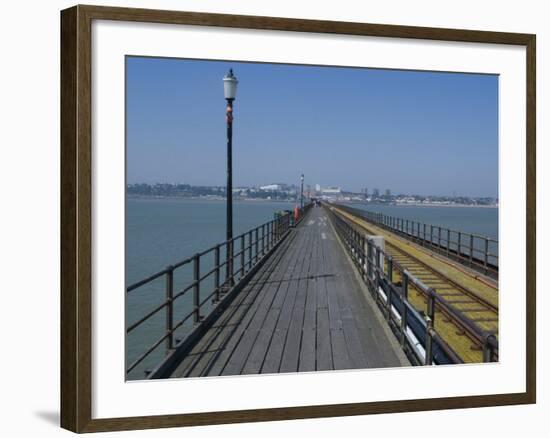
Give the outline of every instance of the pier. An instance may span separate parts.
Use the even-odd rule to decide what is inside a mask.
[[[453,231],[358,210],[347,205],[307,204],[296,217],[291,213],[282,214],[272,221],[178,263],[129,287],[128,294],[158,279],[165,278],[165,300],[127,327],[128,334],[162,311],[165,316],[165,330],[153,344],[127,366],[127,373],[139,366],[155,351],[164,349],[165,354],[143,374],[148,378],[189,377],[336,370],[498,361],[498,241],[461,232],[453,239]],[[186,268],[193,272],[191,282],[180,289],[174,285],[174,271]],[[192,294],[192,305],[188,312],[178,313],[175,301]],[[184,326],[188,328],[183,337],[176,335]]]

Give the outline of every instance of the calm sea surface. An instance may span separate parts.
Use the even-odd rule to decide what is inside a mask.
[[[163,198],[157,199],[128,198],[126,208],[126,282],[127,286],[192,255],[225,240],[225,201],[188,200]],[[352,204],[353,207],[449,228],[479,234],[498,239],[498,209],[465,207],[431,207],[370,205]],[[234,236],[246,231],[273,219],[275,211],[294,208],[294,204],[279,202],[245,202],[234,202]],[[165,278],[161,277],[127,295],[126,304],[127,325],[132,323],[160,304],[164,299]],[[127,367],[163,335],[165,326],[164,311],[160,312],[127,336],[126,349]],[[140,379],[165,356],[163,343],[155,351],[128,375],[128,379]],[[192,282],[191,264],[175,271],[174,278],[175,294]],[[187,293],[175,302],[174,324],[192,309],[191,293]],[[193,327],[189,320],[178,329],[175,338],[183,338]],[[205,259],[201,264],[201,272],[206,272],[213,266],[213,260]],[[213,280],[203,285],[204,296],[213,290]]]
[[[410,206],[386,205],[370,205],[350,203],[350,206],[356,208],[384,214],[400,218],[412,220],[431,225],[444,227],[454,230],[477,234],[498,240],[498,208],[470,207]]]

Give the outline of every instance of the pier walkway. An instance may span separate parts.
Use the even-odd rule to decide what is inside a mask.
[[[343,205],[310,203],[293,213],[279,212],[273,220],[176,263],[126,288],[129,295],[140,289],[138,297],[159,294],[158,284],[163,279],[165,298],[126,328],[128,334],[140,329],[153,331],[153,318],[164,322],[160,336],[142,353],[127,363],[127,375],[144,373],[148,379],[374,368],[420,365],[495,362],[499,360],[498,345],[499,310],[498,305],[498,242],[484,237],[364,211]]]
[[[281,243],[233,300],[170,372],[169,377],[209,376],[368,368],[393,367],[410,364],[358,275],[337,236],[324,208],[314,207]]]

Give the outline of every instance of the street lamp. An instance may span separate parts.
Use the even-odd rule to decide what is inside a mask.
[[[226,112],[227,134],[227,183],[226,194],[227,198],[226,221],[226,238],[227,242],[226,249],[226,279],[230,285],[234,285],[233,276],[233,225],[232,221],[233,217],[232,210],[232,135],[233,113],[233,101],[235,100],[238,81],[231,68],[227,75],[223,78],[224,88],[224,96],[227,102]]]
[[[300,202],[300,206],[302,210],[303,208],[303,192],[304,178],[304,174],[301,174],[301,189]]]

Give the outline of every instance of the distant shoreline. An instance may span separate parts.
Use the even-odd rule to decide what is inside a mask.
[[[357,205],[370,206],[387,206],[410,207],[435,207],[458,208],[482,208],[497,209],[500,207],[497,205],[486,205],[464,204],[448,204],[426,203],[408,203],[398,204],[400,203],[382,204],[359,203],[357,202],[353,203],[349,201],[348,203]]]
[[[126,194],[126,198],[131,199],[158,200],[164,200],[168,199],[173,200],[214,201],[218,202],[221,201],[226,201],[226,197],[195,197],[173,196],[149,195],[140,195]],[[235,202],[268,202],[291,203],[298,203],[294,200],[264,199],[260,198],[244,198],[234,197],[233,200]]]
[[[435,207],[452,208],[479,208],[498,209],[499,205],[486,205],[464,204],[449,204],[427,203],[390,203],[384,204],[355,202],[353,201],[334,201],[337,203],[341,203],[355,205],[359,205],[367,207],[391,206],[404,207],[418,207],[431,208]],[[226,201],[226,197],[203,197],[199,196],[195,197],[173,196],[149,195],[142,195],[128,194],[125,196],[129,199],[162,200],[168,199],[171,200],[184,200],[214,202]],[[292,200],[269,199],[259,198],[244,198],[234,197],[232,201],[237,202],[259,203],[270,202],[293,204],[297,203],[300,201]]]

